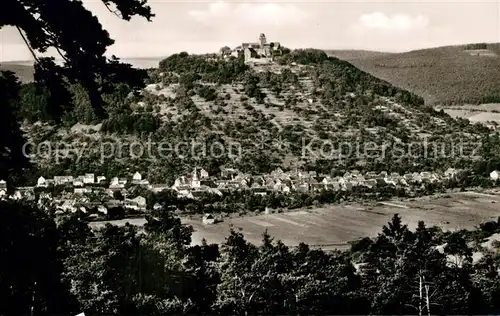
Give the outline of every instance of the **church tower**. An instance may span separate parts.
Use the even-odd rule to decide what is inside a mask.
[[[201,184],[201,182],[198,176],[198,172],[197,168],[195,168],[192,175],[191,183],[191,187],[194,188],[200,188]]]

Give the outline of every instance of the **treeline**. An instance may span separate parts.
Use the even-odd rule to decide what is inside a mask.
[[[195,200],[177,197],[176,191],[166,190],[159,193],[143,192],[148,204],[148,208],[152,209],[155,204],[175,206],[182,214],[199,214],[212,213],[216,214],[231,213],[264,212],[266,208],[277,210],[295,209],[318,205],[333,204],[349,201],[385,201],[394,198],[413,198],[421,196],[428,196],[438,193],[445,193],[449,190],[476,187],[488,188],[497,187],[500,183],[484,176],[476,176],[466,172],[460,174],[455,178],[437,182],[424,181],[420,184],[412,184],[408,187],[379,184],[371,188],[360,186],[354,186],[349,190],[343,190],[323,189],[318,191],[298,192],[293,191],[287,194],[280,192],[270,192],[266,195],[259,195],[249,190],[244,190],[224,192],[222,196],[206,193]]]
[[[159,72],[172,72],[179,75],[188,74],[198,74],[203,81],[208,82],[224,84],[230,83],[237,79],[246,72],[249,68],[244,62],[244,58],[232,58],[228,60],[225,60],[209,57],[202,55],[190,55],[184,51],[170,56],[159,63]]]
[[[350,250],[342,252],[327,252],[313,249],[303,243],[293,249],[265,234],[260,245],[250,244],[241,233],[232,230],[222,245],[191,245],[192,228],[185,226],[165,209],[152,212],[144,228],[146,234],[140,234],[136,227],[128,225],[121,227],[109,225],[93,231],[77,214],[56,220],[28,205],[0,202],[0,247],[3,255],[0,288],[3,298],[0,302],[1,314],[74,315],[83,311],[89,315],[231,314],[235,315],[258,314],[394,314],[401,315],[430,313],[435,314],[497,314],[500,310],[497,295],[500,283],[498,254],[483,251],[483,259],[473,263],[471,243],[481,243],[483,238],[500,231],[499,222],[491,222],[474,232],[458,231],[453,233],[443,232],[437,227],[426,227],[422,221],[412,232],[396,214],[375,238],[365,238],[353,243]],[[442,252],[435,247],[445,245]],[[424,290],[419,293],[419,284]]]
[[[467,50],[475,50],[486,49],[488,48],[488,44],[486,43],[473,43],[475,44],[470,44],[464,45],[464,49]]]
[[[153,114],[145,112],[147,113],[129,114],[125,113],[117,114],[106,120],[102,124],[101,131],[108,133],[113,133],[129,135],[132,134],[148,134],[153,133],[160,127],[161,123],[159,118]]]

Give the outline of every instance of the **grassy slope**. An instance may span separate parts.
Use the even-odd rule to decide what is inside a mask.
[[[464,50],[464,46],[448,46],[394,54],[360,51],[328,51],[327,53],[348,61],[361,69],[402,88],[409,90],[423,97],[429,104],[458,104],[471,103],[475,104],[486,103],[491,96],[500,98],[500,56],[494,57],[484,56],[472,56]],[[488,44],[488,50],[500,55],[500,44]]]

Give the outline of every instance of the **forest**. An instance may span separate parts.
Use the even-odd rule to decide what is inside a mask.
[[[109,225],[93,232],[78,213],[55,220],[43,212],[26,205],[0,202],[0,248],[3,256],[0,278],[0,291],[4,298],[0,303],[0,313],[11,315],[29,314],[31,309],[34,315],[73,315],[83,311],[86,315],[247,314],[420,314],[494,314],[499,312],[499,258],[496,251],[483,249],[480,260],[473,260],[473,254],[484,239],[500,230],[500,222],[487,222],[473,231],[444,232],[438,227],[428,227],[421,221],[415,230],[409,229],[397,214],[372,238],[364,238],[352,243],[350,250],[327,252],[302,244],[291,248],[264,232],[260,245],[249,244],[239,230],[233,229],[223,244],[191,245],[192,228],[185,226],[166,209],[157,210],[148,215],[144,233],[129,225],[120,227]],[[419,285],[424,289],[419,295]]]

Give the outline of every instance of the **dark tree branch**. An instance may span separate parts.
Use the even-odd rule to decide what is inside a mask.
[[[16,28],[21,36],[24,42],[30,51],[30,52],[37,63],[39,60],[30,44],[26,37],[24,35],[22,31],[19,26],[16,26]]]

